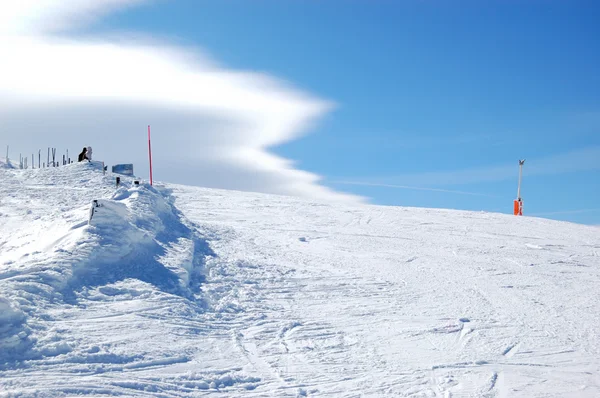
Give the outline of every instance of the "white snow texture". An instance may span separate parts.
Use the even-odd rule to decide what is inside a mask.
[[[600,228],[534,218],[461,211],[323,203],[298,198],[164,184],[133,184],[133,178],[122,176],[118,189],[110,172],[104,176],[99,162],[87,162],[49,169],[21,170],[9,167],[0,162],[0,397],[122,396],[127,397],[194,397],[212,395],[227,397],[390,397],[600,397],[600,311],[598,289],[600,278]]]

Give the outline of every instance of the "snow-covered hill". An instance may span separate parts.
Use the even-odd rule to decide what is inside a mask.
[[[20,170],[0,167],[0,396],[125,396],[190,397],[213,395],[228,397],[290,396],[541,397],[600,397],[600,298],[600,228],[525,217],[444,210],[366,206],[351,207],[294,198],[164,184],[135,186],[129,177],[116,189],[113,175],[104,175],[97,164],[82,163],[54,169]]]

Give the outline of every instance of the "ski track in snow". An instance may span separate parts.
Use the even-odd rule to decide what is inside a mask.
[[[132,186],[132,178],[122,177],[122,188],[115,189],[111,174],[104,176],[96,163],[82,163],[54,169],[15,170],[0,168],[0,396],[119,396],[194,397],[214,394],[228,397],[301,396],[527,397],[544,396],[600,397],[599,299],[596,292],[600,276],[600,234],[598,228],[533,218],[459,211],[371,206],[344,206],[288,197],[207,189],[168,184]],[[93,200],[100,200],[90,224],[88,220]]]

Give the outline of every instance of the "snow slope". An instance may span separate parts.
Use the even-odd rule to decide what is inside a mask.
[[[0,168],[0,396],[125,396],[190,397],[213,395],[232,397],[296,396],[535,397],[600,397],[600,300],[597,293],[600,278],[600,228],[525,217],[444,210],[366,206],[343,206],[287,197],[171,185],[135,186],[127,176],[118,190],[111,175],[104,176],[97,164],[82,163],[54,169],[24,170]]]

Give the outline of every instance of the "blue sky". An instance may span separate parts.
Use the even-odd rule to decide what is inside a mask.
[[[209,53],[220,65],[237,70],[254,71],[277,77],[310,94],[334,103],[334,108],[309,127],[310,134],[271,148],[271,152],[295,162],[295,167],[324,177],[319,183],[333,189],[365,196],[376,204],[481,210],[510,213],[517,191],[518,159],[527,158],[522,191],[526,214],[600,225],[600,18],[600,4],[593,1],[395,1],[373,0],[319,1],[301,0],[209,1],[196,0],[156,1],[116,12],[86,28],[90,33],[137,32]]]

